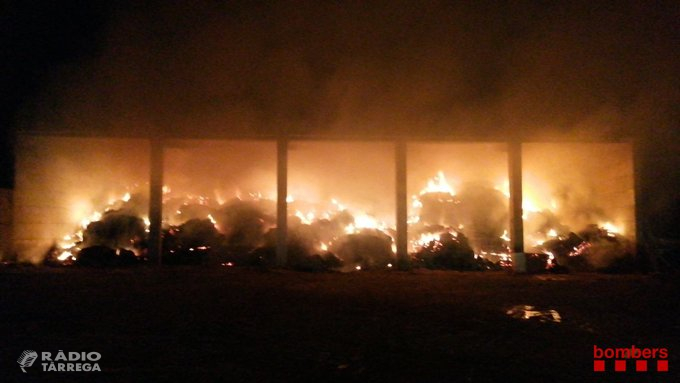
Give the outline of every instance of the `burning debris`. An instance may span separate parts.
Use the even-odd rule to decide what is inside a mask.
[[[49,265],[69,265],[73,264],[89,266],[113,266],[133,264],[144,259],[147,251],[146,236],[148,229],[148,220],[141,217],[139,212],[144,210],[145,200],[138,194],[133,195],[126,193],[121,199],[110,202],[103,212],[94,212],[88,217],[81,220],[81,226],[74,233],[65,235],[59,243],[55,243],[48,251],[45,258],[45,263]]]
[[[221,245],[224,241],[224,235],[218,232],[213,222],[209,219],[201,219],[193,218],[182,224],[165,229],[163,233],[163,253],[164,262],[168,264],[199,264],[204,263],[211,250]]]
[[[590,225],[578,234],[571,232],[564,236],[558,235],[542,244],[543,252],[554,259],[555,264],[571,270],[588,271],[619,272],[629,272],[635,270],[635,262],[632,243],[624,237],[617,233],[617,229],[610,224],[606,224],[601,227],[594,225]]]
[[[416,267],[462,270],[495,270],[511,266],[508,244],[507,188],[477,183],[466,183],[455,188],[449,185],[445,174],[439,171],[417,195],[412,196],[413,213],[409,219],[409,252]],[[164,186],[163,258],[167,264],[189,264],[212,263],[234,266],[258,266],[271,267],[276,264],[276,203],[258,192],[225,200],[192,195],[174,196],[169,187]],[[330,270],[354,271],[391,268],[395,261],[395,229],[376,217],[334,199],[326,203],[313,203],[288,196],[288,268],[311,271]],[[631,245],[611,223],[590,226],[577,234],[570,231],[551,209],[540,209],[528,199],[525,219],[534,243],[533,253],[527,254],[527,270],[531,272],[574,270],[627,270],[632,263]],[[98,266],[111,266],[132,264],[145,259],[147,250],[148,220],[142,214],[145,203],[137,194],[126,193],[120,200],[112,201],[102,213],[96,212],[81,221],[81,228],[51,248],[45,263],[62,265],[75,264]]]
[[[481,270],[490,269],[493,264],[475,255],[473,250],[470,246],[467,238],[461,233],[456,231],[450,232],[447,231],[439,234],[438,238],[432,240],[421,248],[414,256],[418,264],[430,269],[474,270]]]
[[[338,256],[349,269],[359,270],[386,269],[391,264],[395,262],[395,258],[392,249],[393,239],[388,235],[377,229],[363,229],[361,231],[341,237],[333,247]]]

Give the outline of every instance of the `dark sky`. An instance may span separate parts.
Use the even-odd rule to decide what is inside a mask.
[[[93,7],[90,1],[63,1],[47,2],[34,0],[18,1],[2,1],[0,8],[0,90],[0,152],[0,187],[11,187],[13,174],[13,156],[12,152],[14,133],[19,123],[18,119],[22,109],[35,100],[58,68],[63,65],[82,61],[94,56],[102,47],[102,36],[108,17],[108,7]]]
[[[680,4],[676,1],[643,2],[639,1],[600,2],[594,1],[493,2],[409,1],[286,2],[230,1],[175,2],[35,1],[4,1],[0,17],[2,53],[0,123],[2,127],[2,186],[12,185],[12,133],[21,130],[74,131],[182,135],[240,132],[255,133],[281,130],[298,133],[459,135],[488,139],[518,135],[525,139],[632,138],[642,143],[645,167],[657,169],[644,176],[647,189],[667,189],[662,207],[679,203],[674,183],[680,183],[678,169],[680,105]]]

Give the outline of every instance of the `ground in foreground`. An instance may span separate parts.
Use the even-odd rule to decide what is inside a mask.
[[[2,381],[53,380],[85,381],[100,380],[184,380],[190,377],[212,381],[306,381],[475,382],[519,381],[528,382],[565,381],[679,381],[680,330],[677,275],[512,275],[504,272],[470,273],[424,271],[402,272],[310,273],[232,269],[144,267],[118,270],[4,268],[0,272],[0,329],[3,338],[0,347],[0,373]],[[659,373],[653,363],[647,373],[637,373],[630,361],[627,372],[593,373],[593,346],[608,347],[664,347],[669,349],[669,372]],[[96,351],[102,354],[101,372],[43,372],[38,362],[23,374],[16,360],[24,349],[43,351]],[[515,305],[533,305],[539,310],[557,310],[562,322],[517,319],[506,314]]]

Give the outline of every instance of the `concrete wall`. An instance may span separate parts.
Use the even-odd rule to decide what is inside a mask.
[[[143,192],[148,191],[148,167],[149,149],[146,140],[49,137],[24,137],[19,138],[16,149],[16,173],[14,195],[14,246],[20,261],[40,262],[50,246],[78,228],[82,219],[90,216],[93,212],[102,210],[112,200],[119,199],[128,189],[137,189]]]
[[[12,224],[12,190],[8,189],[0,189],[0,260],[8,259],[11,255]]]

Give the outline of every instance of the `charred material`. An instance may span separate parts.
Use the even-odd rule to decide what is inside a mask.
[[[137,264],[141,262],[140,258],[136,256],[134,252],[124,249],[113,249],[105,246],[95,245],[82,249],[79,253],[75,265],[79,266],[94,267],[110,267],[129,266]]]
[[[217,231],[212,222],[208,219],[192,219],[177,227],[172,227],[165,231],[163,238],[164,262],[168,264],[198,264],[206,262],[211,250],[220,246],[224,240],[224,236]]]
[[[448,232],[444,232],[439,235],[439,240],[432,240],[414,255],[417,264],[429,269],[464,270],[480,270],[501,269],[499,266],[487,260],[475,256],[474,252],[467,239],[463,234],[459,232],[455,235]]]
[[[90,223],[87,227],[83,234],[83,247],[98,246],[104,246],[114,249],[125,248],[123,249],[135,248],[139,249],[144,246],[145,230],[145,225],[143,220],[137,216],[125,211],[108,211],[103,215],[101,220]]]
[[[365,229],[357,233],[348,235],[341,237],[333,247],[339,258],[343,260],[345,267],[358,268],[362,270],[371,269],[383,269],[395,261],[392,249],[392,238],[386,234],[378,230]]]
[[[577,234],[571,232],[566,238],[558,238],[548,241],[543,244],[544,249],[554,255],[557,265],[563,266],[571,270],[580,271],[619,272],[631,272],[638,269],[631,241],[620,235],[594,225],[590,225]]]

